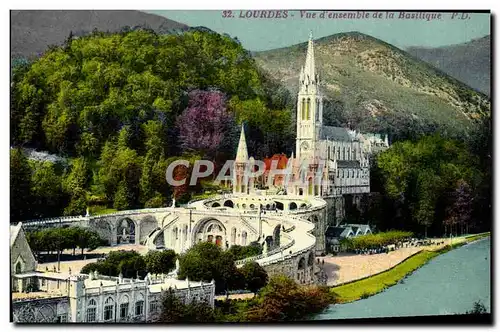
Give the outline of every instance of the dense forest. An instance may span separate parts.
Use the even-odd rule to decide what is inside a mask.
[[[11,100],[11,221],[55,216],[84,214],[87,207],[94,213],[135,208],[166,206],[174,196],[179,203],[220,190],[207,179],[196,186],[172,188],[166,184],[165,171],[170,163],[180,158],[192,161],[202,158],[213,160],[217,167],[235,155],[241,123],[245,125],[249,153],[258,159],[277,153],[292,153],[294,143],[294,99],[286,89],[258,67],[251,55],[236,39],[208,31],[190,31],[177,35],[159,35],[147,28],[117,33],[95,32],[88,36],[75,38],[71,34],[63,46],[51,48],[33,63],[18,62],[12,67]],[[457,233],[489,229],[491,217],[491,120],[486,116],[474,133],[459,138],[442,133],[432,136],[414,129],[391,148],[373,159],[371,174],[371,191],[376,193],[363,201],[364,207],[361,211],[348,205],[346,221],[374,224],[379,230],[401,229],[424,235],[440,234],[452,230]],[[59,158],[56,162],[29,158],[26,152],[34,149]],[[178,179],[189,175],[190,170],[177,167],[174,176]]]
[[[369,222],[379,230],[388,230],[395,229],[411,231],[420,236],[438,236],[451,233],[458,235],[491,230],[492,212],[492,181],[491,136],[490,119],[485,119],[482,128],[474,135],[472,140],[462,141],[451,139],[438,134],[430,135],[415,139],[396,142],[387,150],[374,157],[371,167],[371,196],[362,201],[362,212],[354,206],[347,207],[346,222],[359,223]]]
[[[70,35],[62,47],[52,47],[33,63],[19,62],[12,70],[11,97],[11,220],[17,220],[84,213],[87,206],[117,209],[163,206],[174,195],[166,183],[164,172],[169,163],[181,156],[191,159],[208,158],[217,162],[234,157],[241,122],[245,123],[250,148],[258,159],[275,152],[287,152],[292,147],[292,99],[287,91],[259,70],[250,54],[234,39],[211,32],[192,31],[179,35],[159,35],[150,30],[140,29],[113,34],[96,32],[88,36],[76,38]],[[26,147],[67,158],[67,164],[28,160],[24,152]],[[179,199],[188,200],[193,192],[176,192]],[[202,186],[190,190],[202,191]]]

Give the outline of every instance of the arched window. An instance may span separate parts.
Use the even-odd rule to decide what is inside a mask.
[[[340,159],[340,147],[338,147],[337,150],[337,159]]]
[[[236,229],[234,226],[231,231],[231,243],[234,244],[236,243]]]
[[[124,319],[128,317],[129,311],[129,299],[127,295],[124,295],[121,300],[120,307],[120,319]]]
[[[104,307],[104,313],[103,320],[105,321],[109,321],[113,319],[114,306],[114,302],[113,298],[109,297],[108,297],[105,302]]]
[[[92,299],[88,302],[87,309],[86,322],[95,322],[96,320],[96,314],[97,304],[95,300],[93,299]]]
[[[144,313],[144,298],[141,293],[140,295],[139,293],[138,299],[135,304],[135,315],[138,316],[142,316]]]
[[[302,120],[306,120],[306,103],[305,98],[302,99],[301,108],[301,118]]]
[[[311,114],[310,114],[309,110],[311,103],[311,98],[307,98],[306,107],[306,119],[309,120],[311,119]]]
[[[16,264],[15,269],[15,273],[18,274],[22,273],[22,262],[20,261],[19,260]]]
[[[349,178],[349,170],[347,170],[347,178]]]
[[[342,160],[346,160],[346,150],[344,146],[343,148],[343,155]]]
[[[246,246],[247,239],[247,235],[246,231],[243,231],[242,234],[242,245],[245,246]]]
[[[332,159],[330,157],[330,153],[331,149],[329,145],[328,148],[328,160]]]
[[[320,119],[321,121],[320,116],[320,106],[319,99],[316,99],[315,111],[316,113],[316,119],[319,123]]]
[[[350,147],[348,147],[347,154],[347,159],[350,160],[351,158],[351,151]]]
[[[356,160],[357,160],[357,151],[355,147],[353,150],[353,159]]]

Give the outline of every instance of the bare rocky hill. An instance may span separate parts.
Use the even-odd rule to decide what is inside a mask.
[[[490,96],[491,64],[491,46],[490,35],[465,43],[435,48],[431,48],[411,47],[407,49],[407,52],[443,71],[453,77],[465,83],[475,89]]]

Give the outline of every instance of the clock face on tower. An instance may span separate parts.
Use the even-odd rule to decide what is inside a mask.
[[[308,151],[309,149],[309,144],[307,142],[303,142],[301,145],[301,151],[304,152]]]

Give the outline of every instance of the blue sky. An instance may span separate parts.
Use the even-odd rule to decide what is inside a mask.
[[[255,51],[284,47],[306,41],[309,35],[309,31],[312,30],[315,38],[331,35],[337,33],[351,31],[358,31],[380,39],[401,48],[412,46],[434,47],[461,43],[490,34],[490,13],[470,13],[468,19],[451,19],[452,13],[443,13],[443,18],[439,20],[377,19],[371,18],[358,20],[302,19],[298,11],[289,11],[288,18],[284,19],[249,19],[239,18],[239,11],[233,10],[234,18],[222,18],[222,11],[154,10],[147,11],[192,26],[204,26],[220,33],[227,33],[232,36],[237,37],[248,50]]]

